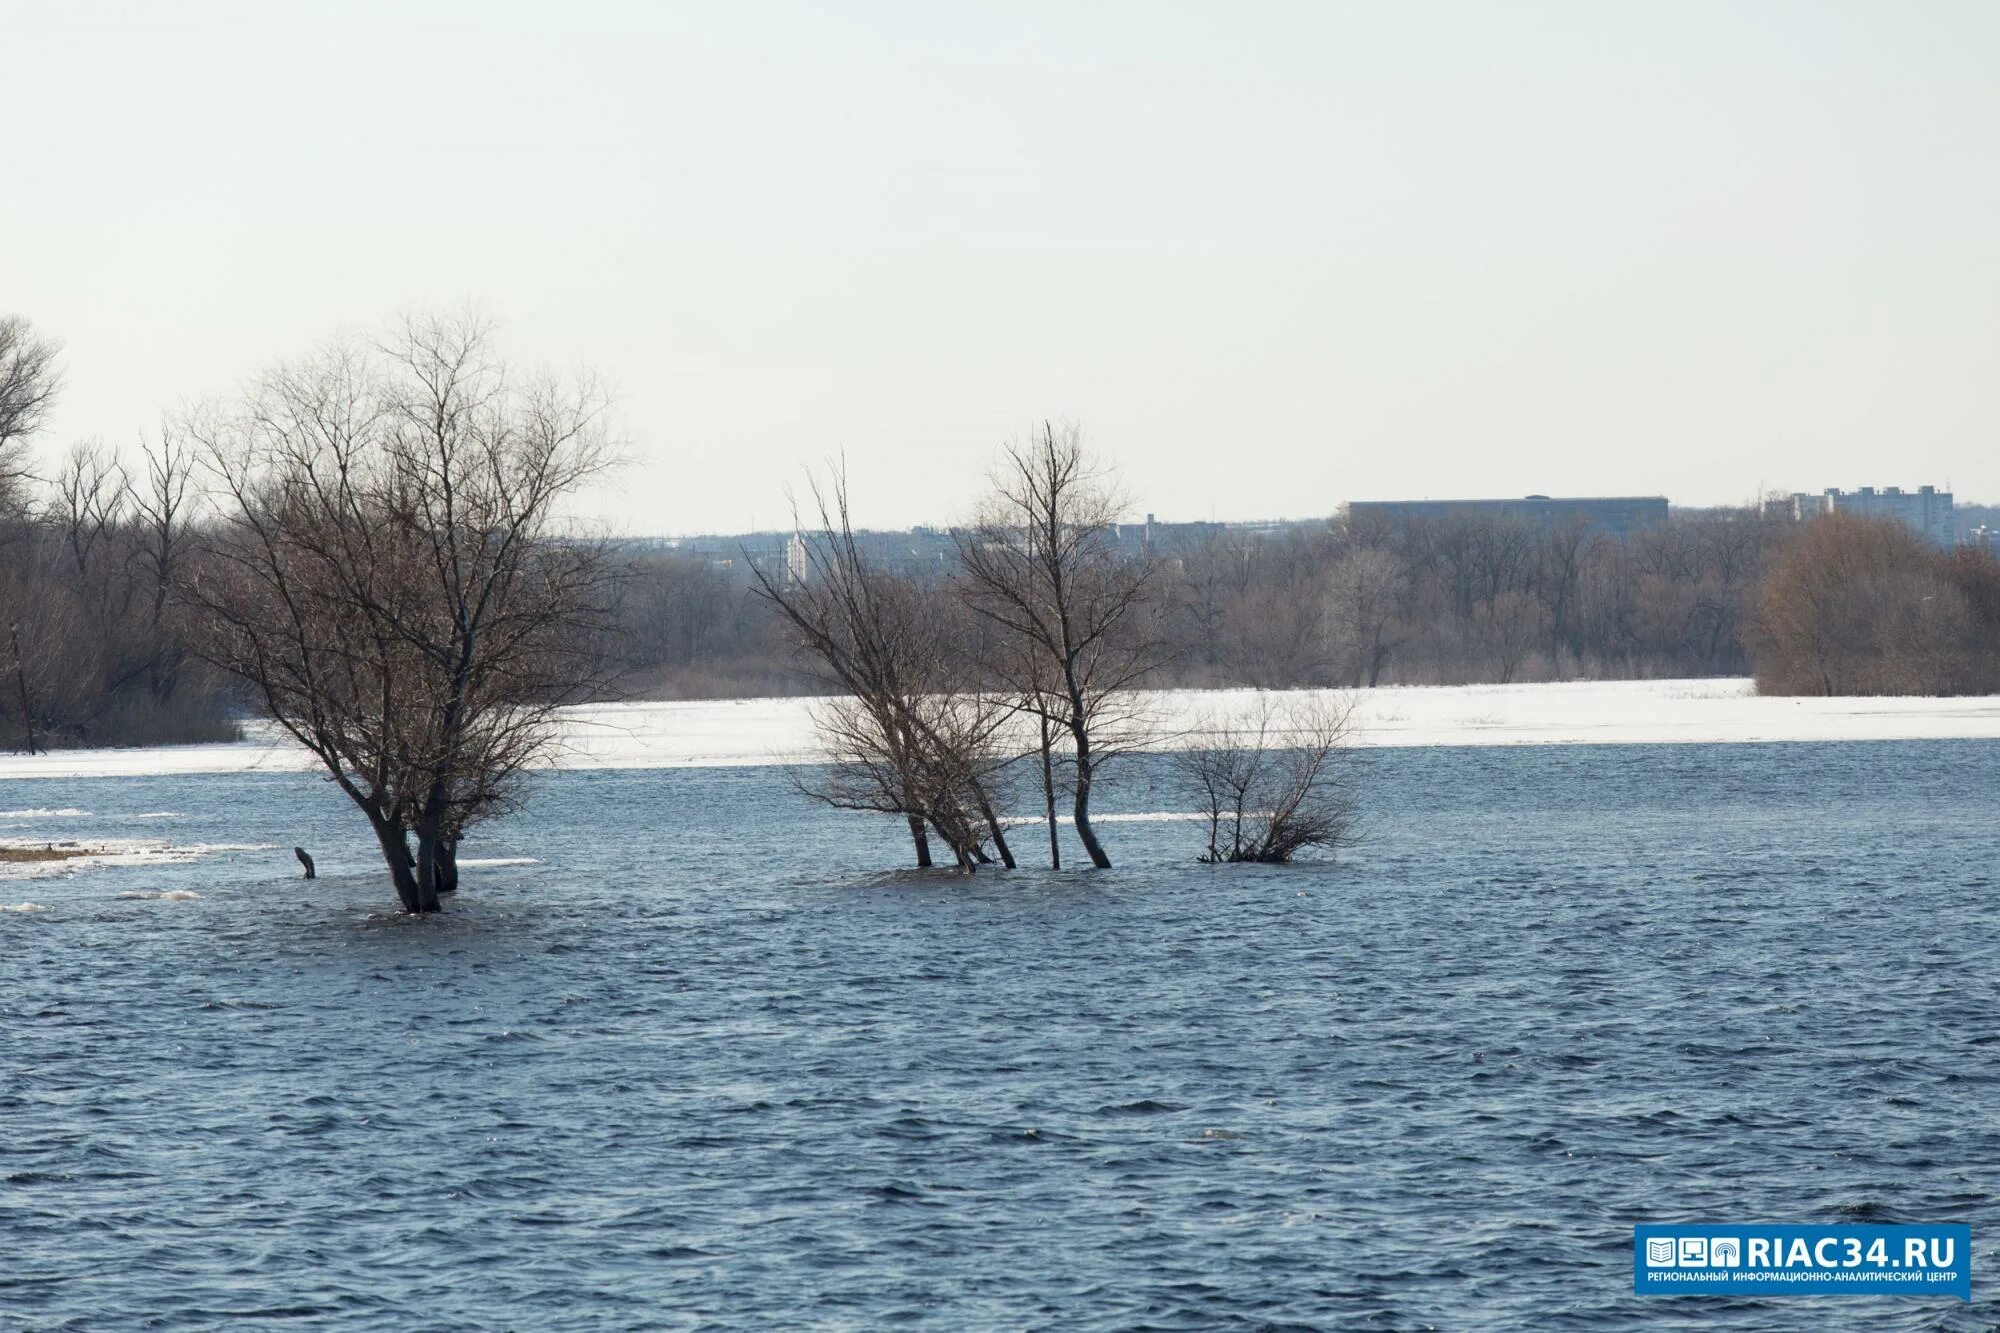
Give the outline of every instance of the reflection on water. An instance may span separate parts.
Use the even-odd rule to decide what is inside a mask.
[[[1620,1327],[1661,1313],[1739,1328],[1980,1326],[1948,1301],[1641,1301],[1631,1295],[1631,1225],[1651,1221],[1969,1221],[1985,1272],[2000,1144],[1992,987],[2000,967],[1992,793],[2000,789],[2000,744],[1971,743],[1382,751],[1368,756],[1371,842],[1337,868],[1198,866],[1199,829],[1177,820],[1108,820],[1115,871],[956,875],[907,871],[894,823],[810,809],[770,770],[571,773],[546,778],[530,814],[467,842],[467,886],[443,919],[399,918],[361,824],[327,786],[299,774],[15,784],[0,796],[0,838],[145,841],[174,855],[0,885],[0,1327],[204,1326],[231,1318],[390,1328],[880,1325]],[[1133,761],[1110,792],[1112,814],[1172,813],[1160,767]],[[321,878],[299,880],[292,845],[314,853]]]

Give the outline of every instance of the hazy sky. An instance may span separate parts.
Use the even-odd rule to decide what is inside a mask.
[[[0,305],[65,341],[69,386],[44,450],[90,433],[130,445],[165,406],[226,389],[265,362],[413,307],[478,303],[526,359],[596,365],[614,385],[635,464],[592,502],[600,515],[639,533],[776,527],[801,466],[845,449],[863,523],[894,526],[963,516],[998,445],[1045,416],[1074,419],[1124,474],[1135,508],[1173,517],[1305,516],[1350,498],[1656,492],[1686,503],[1742,501],[1763,488],[1952,483],[1963,500],[2000,497],[2000,3],[1622,3],[779,3],[22,3],[0,0],[0,90],[10,122],[0,176]]]

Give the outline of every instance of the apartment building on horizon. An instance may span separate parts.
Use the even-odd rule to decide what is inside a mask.
[[[1864,487],[1852,492],[1830,487],[1818,494],[1801,492],[1766,504],[1766,510],[1801,521],[1831,513],[1851,514],[1867,518],[1886,518],[1900,521],[1936,545],[1947,548],[1959,540],[1953,493],[1926,484],[1915,491],[1905,491],[1899,487]]]

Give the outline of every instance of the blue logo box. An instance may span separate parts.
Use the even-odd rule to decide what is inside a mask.
[[[1965,1225],[1781,1225],[1676,1224],[1634,1227],[1634,1290],[1641,1295],[1735,1294],[1750,1295],[1954,1296],[1963,1301],[1971,1300],[1971,1229]]]

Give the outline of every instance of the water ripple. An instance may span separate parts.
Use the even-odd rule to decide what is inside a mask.
[[[2000,745],[1971,743],[1673,748],[1386,751],[1370,759],[1372,841],[1339,867],[1200,867],[1184,821],[1110,821],[1115,871],[958,875],[904,871],[894,823],[812,810],[763,770],[567,773],[543,779],[526,816],[480,833],[454,910],[436,921],[398,918],[356,820],[324,783],[288,774],[39,783],[10,802],[88,840],[170,810],[184,845],[240,849],[191,861],[96,867],[35,883],[38,910],[0,917],[0,1328],[530,1328],[1598,1329],[1659,1322],[1744,1329],[1985,1327],[1986,1311],[1926,1300],[1640,1300],[1631,1294],[1631,1226],[1675,1220],[1973,1222],[1977,1270],[1993,1272],[2000,1147],[1992,1005],[2000,964],[1991,815]],[[1116,814],[1168,809],[1158,766],[1132,760],[1107,795]],[[290,846],[313,850],[321,878],[298,881]]]

